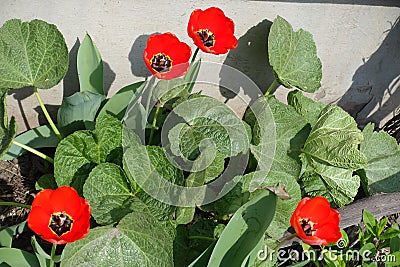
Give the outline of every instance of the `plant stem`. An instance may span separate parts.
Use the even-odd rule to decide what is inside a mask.
[[[161,103],[158,103],[157,106],[155,114],[153,120],[150,134],[148,143],[150,146],[154,135],[157,119],[161,107]]]
[[[196,239],[203,240],[214,241],[217,239],[213,238],[204,236],[189,236],[189,239]]]
[[[42,100],[40,96],[36,87],[33,87],[35,95],[39,103],[44,114],[52,129],[56,135],[59,139],[60,140],[62,140],[62,137],[59,131],[54,123],[51,118],[45,106],[44,105]]]
[[[54,160],[50,157],[38,151],[37,150],[25,145],[18,142],[14,140],[12,140],[12,142],[13,144],[18,146],[38,156],[44,159],[53,164],[54,164]]]
[[[20,207],[24,208],[31,209],[31,206],[29,205],[24,204],[15,202],[0,202],[0,206],[9,206]]]
[[[199,50],[198,46],[195,51],[195,52],[192,57],[191,62],[192,64],[195,60],[195,58],[196,58],[199,51]]]
[[[277,80],[278,79],[274,79],[274,80],[267,90],[265,94],[265,96],[268,96],[270,93],[276,86],[277,85],[279,84]]]
[[[54,263],[54,258],[56,250],[57,245],[53,243],[52,246],[51,253],[50,257],[51,257],[50,259],[50,263],[49,267],[54,267],[55,261]]]

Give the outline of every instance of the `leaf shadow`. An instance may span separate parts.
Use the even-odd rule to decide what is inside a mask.
[[[108,63],[104,61],[102,61],[103,63],[103,77],[104,95],[107,96],[110,89],[116,77],[116,73],[113,71]]]
[[[34,91],[32,87],[24,87],[22,88],[11,90],[8,91],[8,95],[12,95],[13,97],[17,102],[18,108],[21,114],[22,119],[25,127],[26,129],[30,129],[31,128],[23,106],[22,101],[23,100],[34,94]]]
[[[400,50],[397,48],[400,47],[400,17],[395,21],[391,26],[384,40],[376,51],[368,58],[363,58],[364,64],[357,69],[352,78],[353,82],[348,90],[338,101],[338,105],[345,109],[356,119],[359,124],[363,126],[372,121],[378,124],[390,114],[395,115],[395,109],[399,107],[400,99]]]
[[[78,75],[77,68],[77,54],[80,44],[79,38],[77,38],[73,46],[69,52],[69,63],[68,70],[63,80],[63,98],[70,96],[79,91],[80,88]]]
[[[134,76],[147,78],[147,77],[151,76],[151,72],[148,69],[144,62],[143,57],[143,53],[148,39],[151,35],[147,34],[143,34],[136,38],[134,42],[128,55],[128,58],[131,64],[131,71]]]
[[[265,92],[274,79],[273,71],[269,65],[268,54],[268,36],[272,22],[266,19],[251,28],[242,36],[238,40],[238,45],[236,49],[229,51],[219,74],[220,78],[220,84],[225,85],[220,87],[220,92],[222,96],[226,98],[226,102],[236,97],[242,87],[245,94],[249,96],[253,101],[259,97],[258,92],[251,92],[247,90],[245,81],[234,77],[229,67],[231,67],[239,71],[248,77],[257,85],[261,92],[265,93]]]

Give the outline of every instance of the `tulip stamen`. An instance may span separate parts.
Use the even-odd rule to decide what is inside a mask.
[[[199,36],[204,45],[204,46],[209,47],[213,47],[215,44],[215,37],[213,33],[207,29],[200,29],[197,33]]]
[[[313,236],[316,230],[314,228],[314,223],[308,219],[300,219],[300,224],[306,236]]]
[[[157,53],[159,54],[154,55],[150,61],[151,63],[151,67],[156,71],[160,73],[163,72],[169,72],[172,65],[172,61],[170,57],[169,56],[162,53]]]
[[[70,231],[74,222],[70,215],[67,214],[63,212],[56,212],[58,213],[54,213],[51,215],[48,227],[50,228],[52,232],[59,236],[61,236],[66,233]]]

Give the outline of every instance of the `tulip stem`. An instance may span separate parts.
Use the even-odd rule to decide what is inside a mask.
[[[268,96],[270,93],[276,86],[277,85],[279,84],[277,80],[278,79],[274,79],[274,80],[267,90],[265,94],[265,96]]]
[[[52,246],[50,258],[50,262],[49,267],[54,267],[55,262],[54,259],[56,250],[57,244],[53,243]]]
[[[62,140],[62,137],[58,129],[51,118],[40,96],[36,87],[33,87],[34,91],[34,93],[37,99],[44,114],[52,129],[56,135],[59,139],[60,140]]]
[[[14,140],[12,140],[12,144],[16,145],[38,156],[44,159],[53,164],[54,164],[54,160],[50,157],[42,153],[37,150],[25,145],[18,142]]]
[[[196,239],[201,240],[214,241],[217,239],[205,236],[189,236],[189,239]]]
[[[151,145],[155,130],[157,119],[158,116],[160,111],[161,105],[161,103],[158,103],[156,109],[152,124],[151,130],[149,138],[148,144]]]
[[[194,54],[193,55],[191,62],[192,64],[195,60],[195,58],[196,58],[199,51],[199,48],[197,47]]]
[[[15,202],[0,202],[0,206],[11,206],[24,208],[31,209],[31,206],[29,205],[24,204]]]

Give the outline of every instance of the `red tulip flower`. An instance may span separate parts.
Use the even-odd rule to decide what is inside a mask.
[[[191,54],[191,48],[185,43],[180,41],[174,34],[168,32],[163,34],[155,34],[150,37],[147,42],[147,45],[144,51],[144,59],[145,63],[151,72],[156,75],[159,79],[169,80],[184,75],[187,71],[189,67],[189,61]]]
[[[83,238],[88,234],[90,227],[90,217],[91,209],[87,201],[79,196],[74,188],[67,186],[63,186],[55,190],[47,189],[43,190],[37,194],[32,204],[32,207],[27,220],[29,228],[31,229],[43,239],[54,244],[66,244]]]
[[[336,210],[331,208],[328,200],[321,196],[316,197],[311,199],[307,197],[302,199],[295,210],[291,218],[290,223],[295,230],[298,237],[302,239],[306,243],[310,245],[325,245],[337,242],[342,236],[339,228],[340,216],[339,212]]]
[[[190,17],[187,30],[188,34],[193,40],[196,46],[206,53],[219,54],[223,54],[228,52],[228,50],[236,48],[238,42],[234,35],[234,22],[230,18],[226,17],[222,10],[216,7],[211,7],[203,11],[199,9],[193,11]]]

